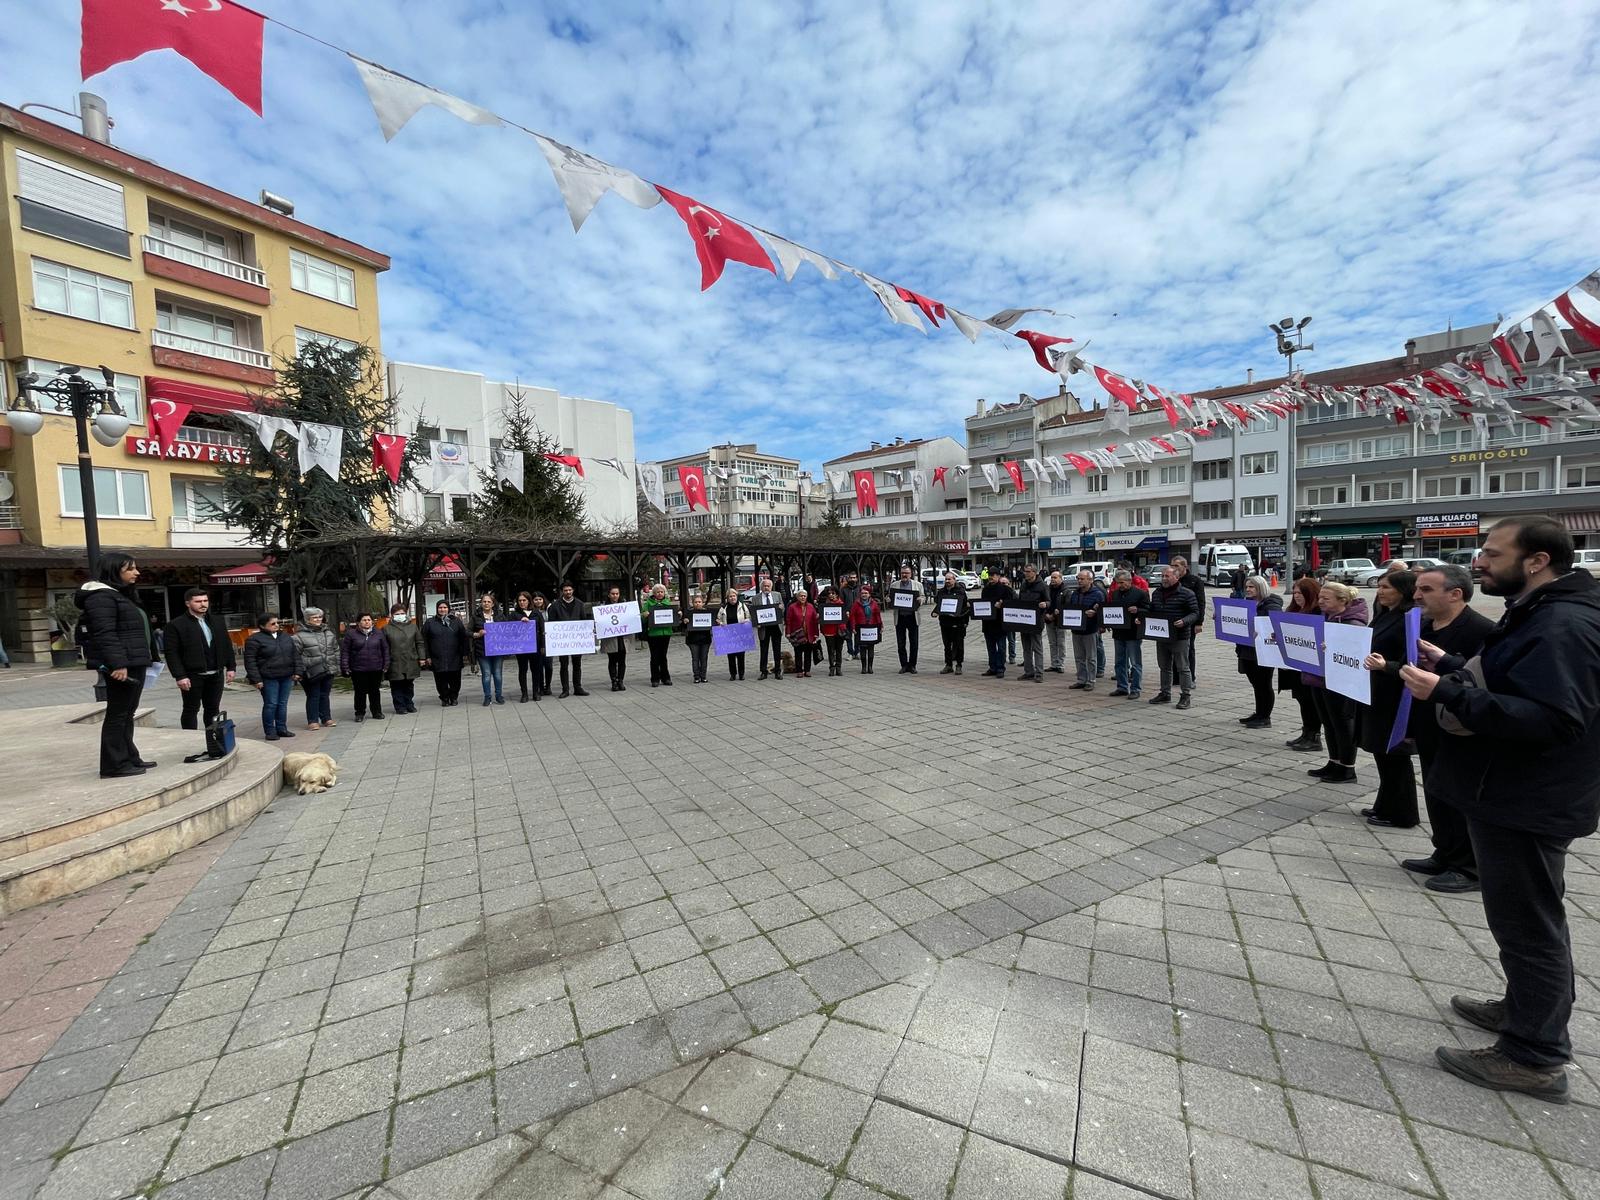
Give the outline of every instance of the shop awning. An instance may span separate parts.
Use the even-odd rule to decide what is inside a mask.
[[[155,376],[147,376],[145,382],[147,399],[165,399],[188,404],[196,411],[217,414],[256,411],[256,405],[249,396],[241,392]]]
[[[273,583],[270,563],[259,562],[240,566],[217,572],[208,577],[208,583],[219,586],[243,586]]]
[[[1561,518],[1571,533],[1600,533],[1600,510],[1582,510],[1560,514]]]
[[[465,580],[468,574],[455,555],[443,555],[435,563],[426,575],[426,579],[430,581]]]
[[[1403,537],[1403,528],[1398,520],[1371,523],[1301,525],[1299,529],[1300,538],[1313,537],[1321,539],[1360,538],[1365,537],[1379,538],[1385,534],[1395,537]]]

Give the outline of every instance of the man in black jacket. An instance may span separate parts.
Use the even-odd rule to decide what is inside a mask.
[[[1464,812],[1478,864],[1485,920],[1498,946],[1507,988],[1503,999],[1451,998],[1452,1009],[1475,1025],[1499,1036],[1496,1045],[1472,1051],[1440,1046],[1435,1055],[1447,1071],[1484,1088],[1526,1093],[1554,1103],[1566,1103],[1568,1083],[1564,1066],[1572,1057],[1568,1025],[1575,998],[1574,969],[1563,900],[1565,856],[1572,839],[1593,834],[1600,822],[1600,583],[1583,571],[1573,571],[1574,545],[1567,527],[1546,517],[1506,519],[1491,529],[1473,566],[1485,593],[1509,598],[1505,615],[1487,637],[1475,665],[1445,654],[1432,642],[1419,646],[1420,666],[1404,666],[1400,676],[1416,699],[1435,703],[1449,743],[1434,760],[1427,780]],[[1451,737],[1453,720],[1470,736]]]
[[[781,591],[776,588],[768,575],[762,575],[750,607],[751,617],[760,649],[760,680],[769,678],[769,650],[771,658],[771,677],[775,680],[782,679],[782,643],[786,605]]]
[[[1170,563],[1176,571],[1180,584],[1194,595],[1196,602],[1196,614],[1192,623],[1186,627],[1188,641],[1186,652],[1191,688],[1197,678],[1196,663],[1196,642],[1199,629],[1204,623],[1207,611],[1205,585],[1201,578],[1190,571],[1188,560],[1182,556],[1174,556]]]
[[[1048,578],[1047,588],[1049,603],[1046,618],[1050,663],[1047,670],[1053,673],[1063,673],[1066,650],[1066,632],[1061,614],[1064,607],[1064,598],[1071,588],[1064,580],[1061,570],[1052,570]]]
[[[1019,627],[1023,657],[1023,673],[1020,678],[1027,681],[1042,682],[1043,666],[1043,624],[1050,607],[1048,587],[1032,563],[1023,567],[1023,579],[1016,591],[1016,605],[1020,608],[1030,610],[1035,614],[1036,625]]]
[[[1016,602],[1016,593],[998,572],[983,587],[980,594],[980,601],[988,606],[987,615],[981,616],[981,627],[988,655],[989,667],[983,675],[1004,679],[1006,672],[1006,635],[1003,612],[1005,606]]]
[[[919,611],[923,598],[922,584],[913,578],[911,567],[902,565],[898,579],[892,583],[888,599],[895,616],[897,648],[901,664],[900,673],[916,673],[919,637]]]
[[[1175,675],[1180,688],[1180,695],[1176,708],[1189,709],[1191,702],[1192,679],[1189,663],[1193,625],[1197,622],[1198,604],[1194,589],[1184,587],[1175,564],[1170,562],[1162,568],[1159,586],[1152,591],[1146,616],[1145,630],[1148,636],[1150,618],[1167,621],[1168,638],[1156,640],[1161,689],[1149,704],[1171,703],[1171,686]]]
[[[573,585],[569,583],[562,583],[559,598],[550,605],[550,621],[575,621],[592,620],[592,612],[587,604],[576,598]],[[586,697],[590,694],[581,686],[582,657],[577,655],[564,655],[559,657],[561,688],[558,698],[567,698],[569,694],[569,667],[570,663],[571,687],[570,694],[580,697]]]
[[[186,612],[173,619],[165,630],[165,654],[168,668],[182,695],[181,728],[197,730],[197,713],[203,713],[204,726],[208,727],[219,712],[225,684],[234,680],[237,665],[234,647],[222,618],[209,613],[209,596],[205,589],[193,586],[185,594]]]

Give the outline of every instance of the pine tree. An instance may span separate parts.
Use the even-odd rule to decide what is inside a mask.
[[[829,503],[825,517],[816,526],[818,531],[828,533],[843,533],[848,529],[840,514],[840,509],[836,506]]]
[[[506,407],[502,411],[502,449],[523,452],[523,490],[501,483],[492,469],[479,471],[480,489],[472,505],[472,520],[477,523],[516,528],[535,526],[583,525],[585,517],[583,499],[567,467],[543,457],[549,453],[561,453],[560,444],[540,430],[529,411],[524,391],[510,388]]]

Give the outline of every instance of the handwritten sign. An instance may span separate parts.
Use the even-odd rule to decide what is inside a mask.
[[[711,629],[713,625],[713,616],[712,612],[691,611],[690,616],[691,629]]]
[[[1168,619],[1146,618],[1144,632],[1147,637],[1158,640],[1170,640],[1171,632]]]
[[[714,627],[712,633],[712,647],[715,655],[726,655],[749,652],[756,649],[755,629],[750,625],[742,622],[737,624],[723,625]]]
[[[539,649],[538,638],[538,622],[531,621],[497,621],[485,626],[484,655],[490,657],[537,653]]]
[[[546,652],[551,656],[571,656],[595,653],[597,648],[593,620],[552,622],[546,623]]]
[[[841,624],[844,620],[844,614],[842,605],[824,605],[822,609],[822,619],[824,623],[833,624]]]
[[[993,618],[993,603],[990,601],[979,600],[972,603],[972,609],[973,615],[983,620],[988,620]]]
[[[641,611],[638,602],[631,601],[615,604],[598,605],[593,608],[595,626],[599,637],[612,637],[640,633],[642,629]]]
[[[1062,625],[1066,628],[1073,629],[1081,629],[1084,621],[1084,610],[1071,608],[1061,610]]]
[[[1319,676],[1324,673],[1321,648],[1325,619],[1322,615],[1274,612],[1269,614],[1277,644],[1288,668]]]
[[[1115,607],[1106,607],[1102,609],[1102,623],[1108,627],[1126,627],[1128,623],[1125,607],[1119,606]]]
[[[1224,597],[1213,597],[1213,605],[1216,636],[1218,640],[1241,646],[1250,646],[1253,642],[1253,632],[1255,620],[1255,602],[1248,600],[1236,600]]]
[[[1325,670],[1328,689],[1364,704],[1371,704],[1371,675],[1362,665],[1365,658],[1371,653],[1372,631],[1369,627],[1330,623],[1324,629],[1324,640],[1326,645]]]
[[[860,642],[869,644],[878,642],[880,640],[881,630],[879,626],[861,626],[858,631]]]
[[[755,609],[755,618],[757,625],[774,625],[778,623],[778,610],[776,606],[760,606]]]
[[[656,608],[651,611],[651,623],[653,627],[658,628],[665,627],[669,628],[675,623],[675,611],[670,608]]]

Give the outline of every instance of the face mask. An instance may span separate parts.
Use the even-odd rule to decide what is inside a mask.
[[[409,618],[409,613],[396,613],[390,618],[394,621],[402,624],[408,622]]]

